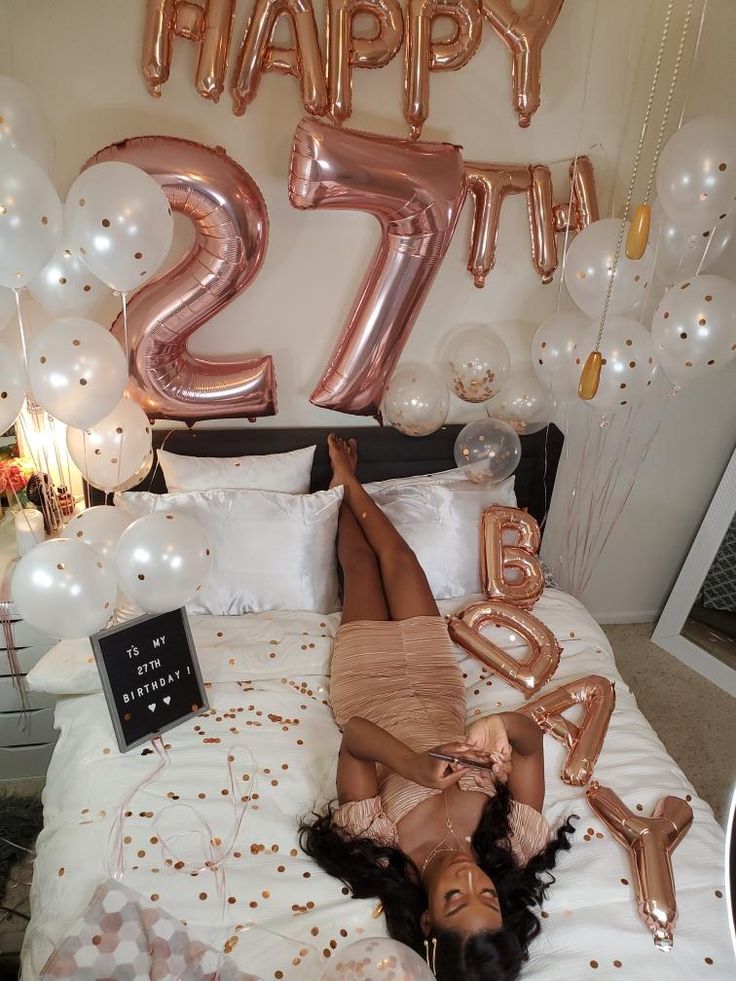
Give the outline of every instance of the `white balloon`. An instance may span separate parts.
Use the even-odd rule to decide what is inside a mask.
[[[196,521],[186,515],[174,513],[156,512],[135,520],[123,533],[114,551],[114,562],[120,587],[135,604],[147,613],[167,612],[183,605],[204,585],[211,569],[211,554],[206,535]]]
[[[654,378],[657,369],[650,332],[635,320],[623,317],[612,317],[607,319],[600,346],[602,361],[600,381],[596,396],[591,400],[585,401],[586,406],[608,418],[615,412],[634,405],[645,395]],[[586,332],[582,334],[577,346],[580,364],[575,363],[573,375],[576,384],[588,354],[594,350],[598,324],[592,324]]]
[[[133,518],[120,508],[106,505],[102,505],[89,508],[73,517],[62,531],[61,537],[70,540],[80,541],[88,545],[103,557],[107,558],[111,556],[122,534],[132,522]]]
[[[59,243],[62,231],[62,207],[57,194],[49,178],[37,163],[22,152],[0,145],[0,285],[13,289],[27,286],[49,260]]]
[[[17,310],[16,305],[15,298],[12,291],[4,287],[0,287],[0,331],[15,315]]]
[[[108,330],[95,322],[78,317],[66,317],[50,323],[35,335],[28,349],[30,383],[34,399],[49,413],[67,425],[80,429],[94,425],[111,412],[121,399],[127,382],[127,362],[121,346]]]
[[[512,366],[499,392],[487,405],[488,412],[495,418],[506,422],[520,435],[531,434],[539,431],[547,426],[553,413],[553,406],[547,389],[534,372],[530,363]]]
[[[109,295],[109,289],[89,269],[73,249],[70,242],[64,240],[48,262],[28,286],[32,296],[50,312],[57,314],[78,314],[90,311]]]
[[[565,283],[572,299],[581,310],[593,319],[600,319],[610,278],[613,274],[614,284],[608,310],[608,315],[621,315],[638,311],[644,299],[653,273],[654,253],[650,243],[640,260],[629,260],[625,254],[625,245],[629,222],[625,224],[621,249],[616,271],[612,273],[616,247],[621,227],[621,220],[611,218],[593,222],[577,234],[569,247],[565,263]]]
[[[548,318],[539,325],[532,340],[531,351],[531,363],[536,375],[545,387],[545,390],[553,400],[565,401],[575,397],[577,393],[576,370],[578,376],[582,367],[579,363],[580,354],[575,347],[582,334],[590,325],[590,319],[580,311],[561,311]]]
[[[509,350],[503,340],[490,329],[482,327],[463,329],[450,338],[441,356],[448,386],[457,397],[466,402],[477,403],[487,401],[499,391],[510,364]]]
[[[449,394],[446,386],[439,374],[432,368],[426,365],[403,365],[394,374],[386,391],[384,402],[384,411],[387,419],[393,427],[406,435],[415,436],[425,436],[439,429],[446,421],[449,409]]]
[[[0,75],[0,146],[18,150],[30,157],[43,169],[48,171],[53,163],[54,151],[54,142],[51,127],[34,93],[24,85],[11,77]]]
[[[27,379],[25,368],[21,356],[10,346],[0,343],[0,435],[12,426],[20,412],[26,397]]]
[[[656,309],[652,324],[652,338],[656,360],[672,384],[680,388],[706,374],[712,373],[736,357],[736,284],[722,277],[708,274],[694,277],[672,286],[667,291]]]
[[[67,446],[72,460],[87,481],[93,486],[106,491],[124,490],[140,482],[150,468],[152,457],[150,423],[140,406],[127,397],[123,397],[111,413],[94,425],[83,429],[71,427],[67,429]]]
[[[19,562],[12,576],[12,595],[20,616],[33,627],[53,637],[64,638],[84,637],[103,629],[113,612],[116,594],[115,577],[107,561],[91,548],[82,542],[57,539],[36,544]]]
[[[167,257],[172,241],[174,224],[171,209],[167,198],[157,181],[144,171],[127,163],[111,161],[93,165],[79,175],[70,188],[65,205],[66,223],[74,247],[90,270],[110,287],[121,292],[137,289],[153,276]]]
[[[662,151],[656,170],[656,184],[658,199],[667,216],[686,234],[695,234],[714,227],[721,216],[736,210],[736,116],[709,114],[691,119],[673,135]]]
[[[319,981],[355,981],[359,978],[363,981],[433,981],[434,976],[426,962],[412,949],[398,941],[387,937],[364,937],[334,952],[329,964],[322,973]]]
[[[651,226],[649,240],[656,253],[655,274],[664,284],[671,285],[710,267],[724,252],[733,240],[736,227],[736,211],[725,215],[711,228],[706,228],[694,234],[687,234],[668,218],[657,198],[652,205]]]

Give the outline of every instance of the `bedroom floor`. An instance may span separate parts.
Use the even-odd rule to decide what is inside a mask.
[[[613,647],[620,673],[633,692],[642,711],[657,732],[668,751],[680,765],[701,795],[710,803],[720,824],[725,824],[730,796],[736,779],[736,717],[734,699],[650,642],[652,624],[607,625],[603,628]],[[3,912],[0,916],[0,978],[11,976],[3,974],[3,956],[19,949],[25,924],[24,918]],[[30,881],[30,862],[24,861],[14,869],[12,885],[2,905],[27,913],[27,887]],[[0,783],[4,790],[30,794],[40,794],[43,781],[24,781],[16,783]]]

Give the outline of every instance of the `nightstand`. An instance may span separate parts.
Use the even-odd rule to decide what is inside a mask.
[[[19,617],[11,604],[10,608],[12,641],[19,673],[14,672],[8,652],[8,643],[4,630],[0,630],[0,781],[45,776],[58,733],[53,726],[53,714],[54,696],[26,690],[24,699],[19,683],[38,660],[56,644],[57,640],[37,631]],[[0,582],[4,576],[8,565],[16,556],[14,521],[11,513],[0,524]]]

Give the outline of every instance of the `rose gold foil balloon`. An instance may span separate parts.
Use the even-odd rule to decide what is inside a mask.
[[[408,0],[407,14],[405,68],[405,102],[404,115],[411,128],[411,139],[418,139],[429,112],[429,71],[456,70],[466,65],[478,49],[481,37],[482,19],[478,5],[474,0]],[[452,37],[445,41],[432,41],[432,26],[434,19],[439,17],[452,20],[455,28]]]
[[[196,74],[196,87],[201,96],[216,103],[223,90],[231,32],[236,0],[206,0],[202,6],[183,0],[147,0],[145,15],[142,57],[142,69],[146,85],[151,95],[157,98],[161,96],[161,87],[169,78],[172,55],[172,42],[177,37],[186,39],[199,45]]]
[[[503,601],[524,608],[531,608],[542,593],[544,586],[543,570],[537,556],[541,538],[538,524],[532,516],[520,509],[496,505],[484,510],[481,520],[481,580],[485,594],[489,599]]]
[[[257,94],[263,73],[269,70],[293,76],[299,80],[302,100],[305,111],[314,115],[322,115],[327,111],[328,102],[323,59],[318,39],[317,28],[312,0],[255,0],[250,19],[239,53],[231,85],[234,113],[241,116]],[[273,37],[278,21],[283,15],[289,19],[294,39],[294,47],[280,47],[274,43]]]
[[[404,34],[402,10],[398,0],[327,0],[327,79],[331,116],[336,123],[340,123],[351,115],[352,103],[352,79],[354,67],[369,68],[380,68],[388,64],[400,49]],[[360,14],[372,16],[377,31],[370,37],[354,35],[354,20]]]
[[[554,673],[558,666],[561,650],[554,635],[547,626],[529,612],[509,603],[486,600],[470,605],[458,615],[448,618],[448,630],[454,642],[528,697],[544,685]],[[511,629],[527,642],[529,653],[523,661],[518,661],[480,632],[486,623]]]
[[[485,279],[495,264],[495,255],[498,236],[501,207],[507,195],[528,192],[532,176],[528,166],[508,164],[493,164],[466,162],[465,167],[465,182],[467,190],[473,200],[473,218],[470,255],[467,267],[473,278],[475,286],[481,289],[485,284]]]
[[[375,216],[382,228],[381,241],[323,376],[309,399],[313,404],[353,414],[380,416],[379,407],[385,389],[448,248],[463,201],[463,167],[459,148],[450,144],[416,143],[339,129],[316,120],[304,119],[298,126],[293,141],[289,185],[289,198],[294,208],[336,208],[366,212]]]
[[[508,47],[512,56],[512,75],[515,110],[521,127],[527,127],[540,104],[541,55],[543,46],[558,17],[564,0],[528,0],[521,12],[511,0],[481,0],[482,12],[500,38]]]
[[[589,781],[601,751],[615,703],[615,688],[612,682],[602,676],[592,675],[568,683],[528,703],[518,710],[533,719],[543,732],[548,733],[560,742],[569,751],[560,774],[565,783],[575,786],[582,786]],[[562,713],[573,706],[583,705],[584,711],[582,721],[576,725],[564,717]]]
[[[672,948],[674,940],[674,926],[677,914],[676,895],[671,855],[691,826],[693,818],[692,809],[685,800],[670,795],[659,800],[650,818],[631,811],[610,788],[602,787],[595,781],[586,789],[586,796],[592,809],[605,823],[615,838],[629,850],[636,879],[635,888],[640,916],[652,934],[655,946],[666,951]]]
[[[190,250],[173,269],[155,279],[133,296],[128,305],[129,393],[142,406],[149,417],[192,421],[210,418],[268,416],[276,413],[276,379],[271,355],[240,361],[212,361],[190,353],[186,344],[196,330],[243,292],[257,275],[266,253],[269,225],[265,202],[252,177],[220,148],[213,149],[175,137],[152,136],[129,139],[100,151],[85,166],[106,161],[123,161],[142,168],[160,184],[173,210],[183,213],[194,225],[195,237]],[[126,339],[122,314],[113,324],[113,332],[124,345]]]

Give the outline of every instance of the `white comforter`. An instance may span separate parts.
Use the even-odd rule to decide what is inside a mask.
[[[186,922],[194,936],[229,951],[241,968],[265,978],[317,979],[333,950],[364,936],[385,932],[383,918],[373,918],[374,903],[349,899],[341,883],[324,874],[298,850],[295,818],[334,796],[338,734],[327,701],[330,651],[340,617],[295,613],[232,617],[194,617],[193,633],[215,715],[191,721],[166,734],[170,760],[159,776],[132,799],[123,828],[124,882]],[[544,981],[628,977],[643,981],[734,977],[723,877],[724,836],[707,804],[701,800],[636,707],[635,700],[618,675],[611,650],[601,630],[580,604],[562,592],[547,589],[533,611],[553,629],[565,651],[549,687],[594,672],[616,680],[617,704],[596,773],[600,783],[612,786],[631,807],[640,803],[647,814],[664,794],[687,796],[694,810],[694,824],[673,857],[680,912],[673,952],[658,952],[636,912],[628,855],[587,807],[583,791],[561,783],[562,746],[546,740],[547,816],[553,825],[572,811],[581,816],[573,849],[561,858],[542,928],[523,976]],[[24,947],[24,979],[34,979],[52,949],[68,933],[99,882],[116,869],[114,820],[128,792],[159,764],[156,756],[140,749],[119,755],[102,693],[61,698],[55,714],[61,735],[50,767],[45,794],[45,827],[39,839],[32,891],[33,916]],[[485,671],[470,657],[462,657],[470,715],[514,708],[524,700],[520,694]],[[195,876],[167,864],[162,838],[177,858],[204,867],[210,834],[226,844],[235,830],[241,796],[250,798],[220,885],[209,868]],[[34,674],[39,685],[53,672],[56,649]],[[443,604],[443,612],[459,609],[469,600]],[[229,756],[236,794],[229,787]]]

